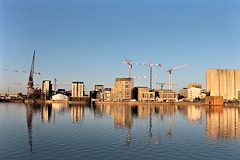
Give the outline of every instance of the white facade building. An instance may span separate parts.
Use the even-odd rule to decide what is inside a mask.
[[[69,100],[68,96],[64,95],[60,93],[58,94],[57,94],[53,96],[52,95],[52,100],[55,101],[68,101]]]
[[[187,99],[191,101],[192,101],[196,98],[200,98],[201,99],[205,98],[206,95],[203,93],[202,94],[202,89],[198,88],[190,88],[188,89],[187,90],[188,94]]]

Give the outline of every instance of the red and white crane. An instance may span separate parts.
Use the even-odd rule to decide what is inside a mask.
[[[172,90],[172,84],[173,86],[172,81],[172,72],[175,70],[186,67],[189,65],[187,64],[183,65],[181,65],[179,66],[173,67],[166,71],[169,75],[169,80],[168,87],[169,85],[169,90]]]

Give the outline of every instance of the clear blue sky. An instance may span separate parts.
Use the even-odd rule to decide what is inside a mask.
[[[85,81],[87,91],[93,89],[95,83],[103,84],[107,87],[113,87],[115,77],[124,77],[128,75],[126,65],[120,63],[124,55],[137,62],[146,62],[150,61],[163,64],[162,69],[156,68],[152,71],[161,77],[154,79],[154,88],[156,82],[167,82],[168,76],[165,72],[169,67],[184,64],[190,64],[187,68],[177,70],[173,76],[173,82],[179,85],[176,89],[186,86],[189,82],[199,82],[205,84],[205,69],[210,68],[240,68],[240,0],[234,0],[121,0],[9,0],[0,0],[0,92],[6,92],[10,86],[10,92],[19,91],[25,92],[28,74],[11,72],[3,69],[29,70],[30,68],[33,50],[36,50],[36,61],[35,70],[41,72],[41,76],[35,76],[35,84],[41,84],[41,80],[58,78],[58,83],[70,83],[74,81]],[[133,75],[149,75],[148,68],[136,65],[133,69]],[[135,85],[149,86],[149,79],[135,81]]]

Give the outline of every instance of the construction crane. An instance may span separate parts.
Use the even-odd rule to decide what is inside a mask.
[[[162,64],[157,64],[153,63],[149,62],[151,63],[144,63],[146,64],[142,63],[140,64],[148,67],[149,67],[150,71],[150,91],[152,88],[152,67],[162,67]]]
[[[125,57],[124,56],[125,60],[125,61],[119,63],[123,64],[127,64],[128,66],[128,77],[131,78],[132,78],[131,75],[132,68],[133,64],[137,64],[133,62],[129,59]]]
[[[163,88],[165,85],[169,85],[169,83],[155,83],[160,86],[161,90],[163,90]],[[176,84],[170,84],[173,85],[178,85]]]
[[[29,95],[34,93],[34,83],[33,78],[34,74],[34,70],[35,56],[35,49],[34,51],[32,61],[32,62],[29,75],[28,84],[27,88],[28,90],[27,94],[29,97]]]
[[[189,65],[187,64],[183,65],[182,65],[175,67],[173,67],[166,71],[169,75],[169,80],[168,87],[169,85],[169,90],[172,90],[172,84],[173,86],[172,81],[172,72],[175,70],[186,67]]]
[[[27,73],[27,71],[23,70],[17,70],[13,69],[15,70],[8,69],[4,69],[4,71],[12,72],[10,71],[17,73]],[[42,73],[38,72],[34,72],[34,75],[40,75]]]
[[[161,89],[162,91],[163,89],[163,88],[166,83],[157,83],[155,84],[160,85]]]

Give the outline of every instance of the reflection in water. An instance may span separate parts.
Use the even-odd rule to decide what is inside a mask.
[[[31,107],[30,106],[26,106],[27,122],[28,136],[29,140],[28,140],[30,148],[30,152],[32,153],[33,152],[32,145],[32,118],[33,112]]]
[[[52,105],[50,104],[45,104],[41,109],[41,114],[42,122],[50,122],[51,117],[52,113]]]
[[[65,103],[52,103],[52,109],[55,111],[63,111],[68,108],[68,105]]]
[[[132,115],[136,113],[135,112],[134,107],[124,106],[120,106],[102,105],[93,106],[97,109],[95,109],[95,116],[98,117],[98,118],[103,116],[104,115],[111,115],[111,116],[113,119],[114,124],[116,128],[126,128],[127,130],[127,136],[125,142],[125,144],[129,145],[131,142],[132,137],[131,134],[131,129],[133,124]]]
[[[189,122],[194,123],[200,123],[202,120],[202,107],[198,106],[191,106],[187,107],[188,110],[187,114]]]
[[[84,114],[84,106],[80,106],[72,105],[74,106],[70,106],[71,114],[72,122],[81,122],[82,123],[83,122]]]
[[[27,120],[28,138],[29,139],[28,141],[30,148],[30,152],[34,153],[33,152],[33,138],[32,133],[33,135],[32,128],[33,124],[32,123],[33,115],[36,114],[41,113],[41,118],[42,122],[46,122],[50,123],[50,122],[52,115],[52,111],[53,109],[54,117],[54,121],[55,119],[55,111],[60,112],[71,109],[71,115],[70,115],[73,122],[83,122],[84,112],[84,106],[78,106],[74,105],[69,106],[65,104],[59,103],[54,103],[52,104],[36,104],[26,105],[26,116]]]
[[[205,132],[208,137],[212,139],[217,139],[222,138],[220,139],[233,138],[240,137],[240,130],[239,123],[240,125],[239,116],[239,108],[224,107],[218,106],[220,107],[206,107],[206,125]]]
[[[126,128],[131,128],[132,126],[132,116],[131,109],[132,109],[131,107],[123,106],[116,106],[111,109],[111,115],[114,121],[114,123],[115,127]]]
[[[27,121],[28,137],[28,141],[30,148],[30,152],[33,153],[33,148],[32,133],[32,123],[33,115],[34,113],[38,113],[40,109],[40,105],[36,105],[32,106],[30,105],[26,105],[26,115]]]
[[[89,113],[93,113],[95,118],[104,118],[104,116],[111,116],[115,128],[122,128],[126,130],[126,135],[125,144],[129,145],[132,141],[133,123],[135,119],[147,120],[146,136],[143,136],[147,138],[147,143],[160,143],[160,131],[156,131],[154,127],[156,121],[153,119],[158,118],[163,122],[167,124],[167,133],[169,136],[173,136],[173,125],[176,114],[177,113],[184,116],[187,120],[188,123],[200,123],[204,120],[206,121],[205,132],[206,136],[211,139],[240,138],[240,122],[239,117],[240,115],[239,108],[224,107],[218,106],[207,107],[197,106],[166,106],[144,105],[133,106],[115,105],[98,105],[89,107]],[[30,151],[33,152],[33,127],[32,120],[34,114],[41,115],[42,122],[51,123],[51,118],[55,119],[55,114],[60,113],[67,113],[71,118],[72,122],[77,122],[84,123],[84,113],[87,106],[77,105],[73,105],[61,104],[53,103],[55,104],[35,105],[27,105],[26,107],[28,136],[29,140],[28,141],[30,147]]]

